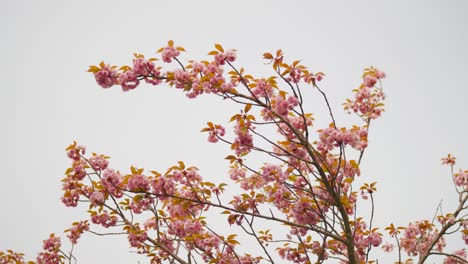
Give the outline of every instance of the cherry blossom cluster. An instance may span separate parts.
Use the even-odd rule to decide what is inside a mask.
[[[15,252],[12,250],[6,250],[5,252],[1,251],[0,252],[0,263],[25,263],[24,258],[24,254]]]
[[[249,120],[245,120],[244,118],[239,116],[236,121],[237,121],[235,127],[234,132],[236,136],[232,145],[231,148],[234,149],[237,156],[245,155],[249,153],[253,148],[253,137],[250,130],[254,129],[251,122]]]
[[[131,174],[123,175],[109,167],[109,157],[93,153],[89,158],[84,155],[83,148],[75,142],[67,148],[67,152],[72,161],[72,167],[67,170],[67,175],[63,181],[70,184],[64,185],[64,197],[72,193],[76,194],[75,202],[86,200],[90,203],[90,219],[93,224],[106,228],[116,227],[118,223],[123,223],[128,236],[129,244],[143,254],[152,254],[149,244],[155,245],[160,260],[169,258],[175,247],[176,240],[183,239],[186,250],[200,250],[204,252],[206,261],[232,259],[234,252],[227,254],[225,248],[227,243],[235,243],[228,246],[232,249],[236,246],[235,240],[229,241],[223,241],[220,236],[205,228],[204,221],[192,218],[207,209],[212,194],[219,194],[223,188],[210,183],[204,182],[195,167],[187,167],[182,163],[172,167],[163,175],[151,170],[152,175],[145,175],[142,169],[131,167]],[[71,242],[76,243],[81,234],[89,229],[88,221],[74,223],[68,231]],[[149,211],[160,215],[157,220],[153,217],[146,220],[143,225],[132,223],[122,211],[130,211],[134,215],[146,215]],[[76,166],[80,166],[82,171],[89,177],[75,177]],[[155,203],[160,203],[164,211],[155,209]],[[76,203],[70,203],[63,199],[66,206],[76,206]],[[213,129],[222,130],[220,126],[213,125]],[[69,155],[77,152],[81,155]],[[123,199],[118,203],[116,199]],[[157,231],[155,237],[153,231]],[[90,180],[89,184],[84,182]]]
[[[111,66],[102,62],[97,66],[90,66],[89,72],[93,73],[98,84],[104,88],[109,88],[115,85],[120,85],[123,91],[133,90],[139,86],[141,80],[145,80],[148,84],[158,85],[165,81],[171,86],[187,91],[187,97],[194,98],[203,93],[224,93],[232,90],[234,86],[233,83],[227,81],[223,74],[224,71],[222,67],[226,62],[230,63],[236,61],[236,54],[234,50],[229,50],[225,51],[220,45],[216,45],[217,50],[210,52],[214,57],[214,61],[210,62],[205,61],[201,62],[193,61],[185,67],[171,71],[161,72],[161,66],[155,66],[156,58],[145,59],[142,54],[135,54],[135,58],[133,61],[133,67],[127,66],[122,66],[117,70],[117,66]],[[180,63],[177,58],[185,48],[174,46],[174,41],[169,41],[167,46],[158,50],[161,55],[163,62],[170,63],[176,60]]]
[[[69,232],[69,234],[67,236],[71,242],[72,244],[76,244],[78,240],[84,232],[89,230],[89,223],[86,221],[79,221],[81,222],[77,222],[73,223],[72,227],[66,230],[65,232]]]
[[[384,110],[383,107],[384,105],[383,100],[385,99],[385,95],[381,87],[376,86],[378,82],[382,79],[386,77],[385,73],[375,68],[372,67],[365,69],[363,76],[363,82],[358,89],[352,90],[355,94],[353,99],[347,99],[344,104],[344,109],[350,113],[352,111],[361,117],[366,121],[377,118],[381,115]]]
[[[209,132],[208,141],[209,142],[214,143],[218,142],[219,138],[224,136],[225,134],[225,128],[219,124],[215,125],[213,123],[209,122],[208,123],[208,127],[201,130],[203,132]]]
[[[355,126],[350,129],[344,128],[338,129],[334,127],[329,127],[325,129],[319,131],[319,136],[320,140],[317,144],[318,150],[322,152],[327,152],[341,145],[349,145],[356,150],[361,151],[365,149],[368,145],[367,138],[368,132],[366,128],[365,128]]]
[[[230,118],[233,134],[226,134],[225,125],[209,123],[200,131],[208,133],[208,142],[229,144],[232,153],[226,157],[230,168],[225,177],[239,185],[232,197],[226,197],[225,183],[217,184],[205,181],[196,167],[187,167],[182,160],[162,173],[131,166],[128,173],[111,167],[108,156],[94,153],[87,155],[85,147],[74,142],[65,150],[71,162],[62,181],[62,202],[70,208],[85,203],[88,207],[89,219],[74,223],[65,232],[74,246],[84,232],[110,234],[124,231],[131,249],[148,257],[150,263],[205,263],[246,264],[288,261],[292,263],[323,263],[327,261],[344,264],[377,263],[372,254],[373,248],[381,248],[385,253],[397,249],[400,263],[402,250],[410,257],[417,256],[422,264],[430,255],[445,255],[444,263],[466,263],[466,250],[458,250],[451,253],[445,252],[445,237],[453,233],[461,233],[461,238],[468,245],[468,221],[466,217],[468,194],[468,171],[460,170],[454,173],[455,157],[449,155],[441,161],[450,166],[460,205],[453,212],[435,217],[433,222],[423,220],[411,223],[406,227],[396,227],[392,224],[386,229],[397,244],[383,243],[383,236],[373,222],[376,183],[365,183],[358,189],[354,179],[362,174],[360,164],[368,143],[368,126],[384,112],[384,96],[381,83],[386,74],[373,67],[365,69],[360,87],[354,90],[353,98],[344,103],[345,110],[355,113],[362,118],[362,123],[347,128],[340,126],[335,118],[327,96],[317,84],[323,79],[324,73],[311,71],[297,60],[287,64],[282,50],[262,55],[274,70],[274,76],[256,77],[235,66],[237,55],[235,50],[226,50],[218,43],[209,54],[210,60],[182,62],[181,54],[185,49],[169,41],[166,46],[159,49],[160,59],[135,54],[131,66],[114,66],[104,63],[88,68],[101,88],[119,86],[126,92],[137,88],[143,81],[152,85],[165,84],[185,93],[191,99],[210,94],[239,105],[243,108]],[[315,92],[319,95],[328,111],[329,127],[313,131],[314,115],[305,111],[305,104]],[[72,260],[72,253],[65,255],[60,250],[60,239],[52,235],[44,244],[44,251],[39,254],[36,263],[61,263],[65,259]],[[211,211],[225,216],[226,223],[244,232],[248,247],[241,248],[236,234],[228,234],[226,229],[210,223]],[[9,251],[0,253],[0,261],[23,263],[23,255]],[[371,205],[371,218],[362,217],[360,208],[367,204]],[[274,233],[275,224],[287,230],[283,235]],[[259,157],[268,157],[263,164],[256,163]],[[170,69],[165,69],[166,63],[173,63]],[[360,158],[352,159],[355,153]]]
[[[43,251],[39,253],[36,260],[37,264],[54,264],[61,263],[62,256],[60,252],[61,242],[60,238],[55,236],[54,234],[51,234],[49,238],[43,241]]]
[[[417,221],[408,225],[405,230],[403,236],[400,240],[401,247],[411,256],[416,256],[427,252],[437,236],[438,230],[429,221],[425,220],[423,221]],[[442,251],[445,246],[445,239],[442,237],[436,241],[435,249],[440,252]]]

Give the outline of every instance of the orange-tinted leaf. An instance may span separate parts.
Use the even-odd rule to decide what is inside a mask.
[[[263,56],[264,59],[273,59],[273,55],[270,53],[264,53]]]
[[[252,104],[246,104],[244,110],[245,113],[250,112],[248,111],[252,108]]]
[[[183,161],[178,161],[179,167],[179,169],[183,170],[184,168],[185,170],[185,165]]]
[[[88,72],[95,73],[100,71],[100,68],[96,66],[92,65],[90,66],[89,67]]]
[[[215,47],[218,51],[223,52],[224,52],[224,51],[223,47],[219,44],[215,44]]]

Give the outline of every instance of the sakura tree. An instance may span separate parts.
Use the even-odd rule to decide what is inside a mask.
[[[375,182],[362,184],[356,182],[368,143],[369,126],[384,112],[384,95],[381,82],[386,74],[372,66],[363,70],[362,83],[343,104],[344,110],[359,117],[361,122],[350,127],[343,127],[336,121],[327,97],[319,85],[325,75],[320,72],[312,72],[298,61],[286,62],[282,50],[262,55],[272,68],[273,76],[255,77],[236,65],[236,52],[216,44],[209,60],[181,62],[180,54],[186,50],[170,41],[167,46],[158,50],[163,61],[135,53],[132,66],[112,66],[103,62],[88,69],[102,88],[121,87],[124,93],[136,89],[143,81],[151,85],[165,85],[183,91],[190,100],[205,95],[215,96],[227,102],[239,105],[240,110],[228,118],[232,134],[221,124],[208,123],[201,131],[207,134],[209,142],[228,144],[233,152],[224,157],[229,170],[223,182],[205,181],[198,169],[181,161],[163,172],[132,167],[126,172],[110,166],[108,155],[92,153],[88,155],[85,147],[74,142],[66,150],[71,163],[62,182],[63,190],[62,202],[69,207],[75,207],[80,203],[89,205],[87,220],[75,222],[64,232],[74,247],[84,232],[100,235],[118,233],[125,234],[131,247],[139,254],[145,255],[151,263],[379,263],[373,252],[382,251],[392,256],[396,263],[423,263],[432,257],[443,256],[443,263],[468,263],[465,247],[454,252],[446,250],[446,237],[451,236],[468,244],[468,170],[455,170],[455,158],[449,154],[441,163],[448,165],[458,197],[458,207],[451,213],[438,215],[432,219],[421,219],[404,226],[377,227],[373,222],[374,212],[374,196],[377,190]],[[62,249],[61,238],[51,233],[34,263],[76,263],[72,248]],[[327,127],[314,127],[314,115],[305,110],[310,93],[321,98],[331,124]],[[26,263],[22,254],[9,250],[0,253],[0,263]],[[370,214],[364,215],[356,208],[369,205]],[[237,194],[231,197],[225,193],[229,187]],[[232,228],[220,228],[219,219]],[[255,163],[259,160],[265,161],[259,166]],[[167,66],[175,63],[176,69]]]

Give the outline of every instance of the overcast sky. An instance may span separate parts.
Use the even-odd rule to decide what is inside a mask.
[[[0,101],[0,164],[3,207],[0,219],[0,250],[15,249],[34,259],[44,239],[52,232],[60,233],[74,221],[86,218],[84,211],[67,208],[60,202],[62,176],[69,163],[63,150],[75,140],[88,147],[88,151],[109,154],[113,168],[124,170],[131,165],[163,171],[180,159],[199,167],[205,177],[214,181],[227,181],[226,173],[228,166],[223,159],[230,151],[225,145],[206,145],[206,135],[198,133],[207,121],[226,122],[237,109],[213,98],[188,99],[181,93],[163,86],[156,87],[143,85],[133,92],[125,93],[118,89],[104,90],[96,85],[92,75],[86,72],[88,66],[103,60],[112,64],[130,64],[133,51],[151,56],[171,38],[189,52],[182,58],[204,59],[215,43],[238,50],[237,66],[244,66],[250,74],[261,77],[272,74],[261,58],[262,53],[282,48],[290,60],[299,59],[313,71],[322,71],[327,75],[322,85],[335,109],[339,124],[349,124],[349,116],[342,114],[341,104],[359,84],[362,68],[373,65],[388,73],[383,87],[387,95],[387,107],[383,117],[372,124],[369,145],[362,166],[364,181],[378,183],[376,222],[383,227],[391,222],[400,225],[423,218],[431,218],[439,202],[443,199],[443,209],[447,213],[456,203],[448,168],[440,165],[440,158],[451,152],[457,157],[458,167],[468,169],[468,88],[466,82],[468,70],[468,1],[278,1],[274,0],[238,1],[61,1],[57,0],[27,1],[0,1],[0,72],[2,81]],[[128,253],[127,239],[97,238],[86,234],[76,251],[80,263],[112,262],[135,263],[143,258]],[[317,118],[319,123],[326,124],[329,120]]]

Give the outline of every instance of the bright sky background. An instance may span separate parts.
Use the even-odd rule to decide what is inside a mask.
[[[383,85],[387,95],[387,111],[371,126],[370,143],[362,165],[364,182],[378,181],[376,223],[383,227],[391,222],[400,225],[422,218],[432,218],[438,204],[443,198],[443,209],[447,213],[456,203],[448,168],[440,165],[440,158],[450,153],[456,155],[459,167],[468,169],[468,90],[466,78],[468,71],[468,1],[278,1],[274,0],[238,1],[64,1],[54,0],[32,1],[17,0],[0,2],[0,70],[3,92],[0,98],[0,158],[2,211],[0,219],[0,250],[13,249],[34,258],[45,238],[52,232],[59,234],[73,222],[86,217],[85,211],[67,208],[60,202],[62,176],[69,163],[63,150],[75,140],[88,147],[89,152],[104,153],[112,157],[111,166],[125,171],[130,165],[163,171],[178,160],[198,166],[206,177],[215,181],[226,181],[227,163],[222,159],[230,152],[226,146],[206,144],[206,135],[198,133],[207,121],[225,122],[238,110],[213,98],[187,99],[179,91],[146,85],[126,94],[117,89],[105,90],[96,85],[92,75],[86,72],[88,66],[103,60],[112,64],[130,64],[133,51],[150,56],[171,38],[189,51],[183,58],[204,59],[215,43],[238,50],[237,66],[244,66],[249,73],[261,77],[273,74],[261,58],[263,52],[283,49],[289,61],[299,59],[313,71],[324,71],[327,76],[321,86],[327,92],[340,124],[347,124],[349,116],[341,114],[341,104],[359,84],[362,68],[373,65],[388,73]],[[126,238],[97,238],[86,234],[75,251],[80,263],[114,262],[135,263],[143,258],[128,253]],[[319,123],[323,125],[330,121],[317,116]]]

